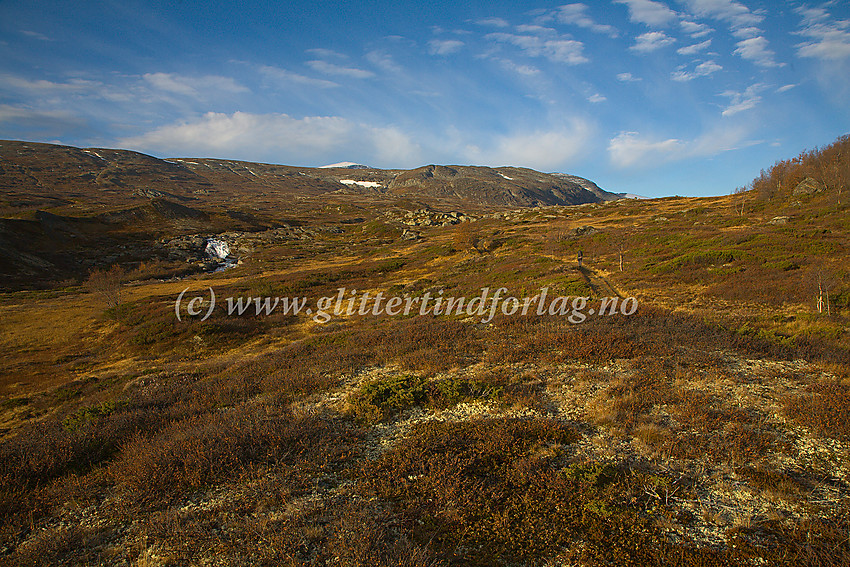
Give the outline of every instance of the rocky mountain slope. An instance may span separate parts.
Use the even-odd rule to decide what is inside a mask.
[[[603,191],[587,179],[561,174],[548,174],[522,168],[504,167],[500,168],[430,165],[408,171],[342,167],[311,168],[215,159],[160,159],[133,151],[74,147],[17,141],[0,141],[0,215],[9,216],[26,210],[80,206],[120,207],[157,198],[212,206],[250,200],[253,207],[272,206],[267,197],[274,197],[278,202],[355,193],[365,194],[391,202],[399,198],[412,198],[429,205],[448,204],[455,208],[461,205],[488,208],[580,204],[615,199],[617,195]]]
[[[314,168],[213,159],[159,158],[127,150],[76,147],[16,141],[0,141],[0,285],[18,287],[45,280],[60,281],[82,277],[95,266],[117,263],[130,267],[152,260],[175,258],[173,249],[158,254],[157,242],[208,237],[228,231],[263,234],[304,223],[314,228],[342,232],[367,221],[380,222],[386,231],[410,222],[394,221],[413,211],[432,211],[436,214],[463,213],[484,214],[501,210],[538,206],[592,203],[618,198],[583,178],[561,174],[547,174],[528,169],[430,165],[412,170],[380,170],[347,162]],[[203,265],[204,257],[187,258]]]

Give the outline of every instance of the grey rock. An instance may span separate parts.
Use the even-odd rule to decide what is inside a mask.
[[[792,193],[792,195],[797,197],[819,193],[825,190],[825,186],[821,183],[811,177],[807,177],[796,186]]]

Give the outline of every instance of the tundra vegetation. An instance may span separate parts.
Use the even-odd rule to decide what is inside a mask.
[[[744,190],[720,197],[635,200],[525,208],[471,206],[463,223],[420,223],[411,239],[399,219],[435,216],[405,196],[385,210],[363,211],[357,195],[339,194],[286,213],[284,237],[257,242],[237,267],[219,272],[187,270],[184,263],[153,257],[0,293],[3,398],[0,410],[0,563],[12,565],[168,565],[203,564],[391,566],[490,565],[846,565],[850,563],[850,221],[846,202],[848,138],[773,166]],[[551,295],[638,298],[638,310],[631,315],[591,316],[577,325],[558,315],[498,315],[487,324],[465,314],[439,316],[335,315],[324,325],[303,314],[213,311],[209,319],[174,315],[174,299],[187,287],[198,296],[212,287],[218,297],[305,297],[309,306],[343,288],[402,297],[429,293],[469,298],[502,286],[519,299],[549,288]]]

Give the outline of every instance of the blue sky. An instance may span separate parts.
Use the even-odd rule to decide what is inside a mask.
[[[161,157],[213,157],[312,166],[348,160],[384,168],[408,168],[431,163],[522,166],[585,176],[610,191],[655,195],[725,195],[777,160],[829,142],[850,130],[850,8],[846,2],[760,2],[745,0],[619,0],[581,3],[433,2],[220,2],[216,7],[205,3],[3,0],[0,4],[0,138],[133,149]]]

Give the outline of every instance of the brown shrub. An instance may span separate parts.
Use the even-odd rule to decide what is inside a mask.
[[[281,461],[302,463],[306,466],[321,469],[337,459],[350,454],[353,442],[358,438],[357,432],[340,420],[331,422],[313,417],[296,418],[267,408],[260,407],[199,416],[175,423],[154,436],[138,436],[123,446],[120,454],[111,465],[110,470],[116,482],[142,495],[154,495],[202,487],[229,477],[237,476],[255,467],[260,468]]]
[[[599,394],[589,408],[591,416],[598,422],[611,424],[630,430],[651,422],[650,414],[654,407],[664,405],[674,399],[670,378],[661,361],[657,359],[641,359],[634,364],[638,368],[631,373],[620,375],[603,391]]]
[[[400,522],[414,542],[430,542],[439,557],[458,565],[542,564],[544,558],[555,558],[566,563],[588,565],[725,565],[723,558],[716,552],[666,544],[653,518],[655,502],[647,497],[646,486],[669,486],[668,479],[604,463],[581,462],[564,465],[560,447],[577,439],[577,434],[556,421],[499,418],[456,423],[431,422],[415,425],[408,437],[375,462],[365,465],[362,477],[366,485],[380,497],[392,500]]]
[[[738,561],[751,564],[755,560],[767,565],[787,565],[815,567],[836,567],[850,564],[850,542],[847,537],[850,526],[846,517],[808,519],[793,523],[766,522],[758,526],[733,528],[726,534],[731,550],[731,556]]]
[[[813,429],[826,436],[837,438],[850,438],[850,385],[837,381],[828,381],[810,385],[803,394],[790,396],[784,400],[786,414],[799,424]]]

